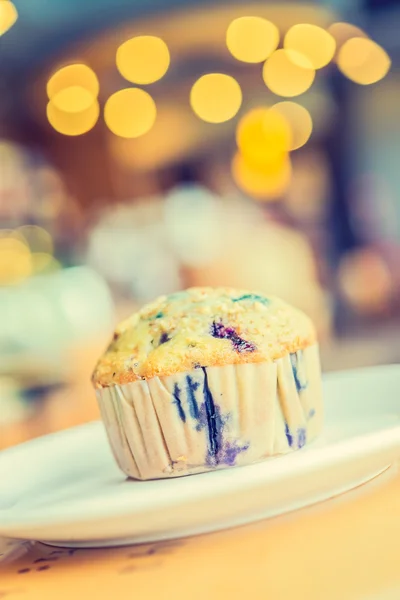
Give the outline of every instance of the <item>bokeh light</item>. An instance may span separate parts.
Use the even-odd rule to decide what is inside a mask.
[[[355,82],[362,85],[368,85],[376,82],[382,79],[389,71],[391,64],[390,58],[383,48],[373,41],[367,38],[361,37],[352,38],[345,42],[338,54],[337,61],[339,69],[350,79]]]
[[[381,256],[373,248],[361,248],[345,255],[339,267],[338,275],[340,287],[343,295],[351,306],[363,313],[378,313],[385,309],[390,299],[392,291],[392,277],[388,266]]]
[[[125,79],[133,83],[140,84],[150,84],[162,78],[168,70],[170,62],[170,55],[169,50],[166,44],[161,38],[153,36],[138,36],[124,42],[118,49],[116,56],[116,62],[118,70]]]
[[[157,112],[157,119],[155,125],[146,135],[133,139],[124,138],[112,135],[108,140],[110,151],[113,157],[123,168],[139,170],[152,170],[166,166],[180,160],[184,160],[187,156],[199,142],[199,132],[202,128],[202,124],[194,118],[189,106],[184,108],[177,103],[166,103],[161,104],[160,108]],[[175,134],[179,130],[179,136]]]
[[[253,109],[243,116],[237,127],[236,134],[236,142],[241,153],[245,158],[248,163],[253,163],[255,166],[278,161],[287,154],[292,144],[292,136],[289,124],[284,116],[277,111],[273,111],[268,108],[261,107]]]
[[[24,225],[14,230],[10,229],[0,229],[0,285],[8,285],[17,284],[29,277],[33,275],[50,273],[60,269],[61,265],[53,256],[53,242],[50,233],[41,227],[34,225]]]
[[[16,235],[20,235],[33,253],[39,253],[52,254],[53,250],[53,242],[50,233],[41,227],[34,225],[25,225],[18,228],[15,232]]]
[[[17,21],[18,15],[17,9],[11,0],[0,0],[0,36],[7,32],[15,23]]]
[[[310,88],[315,78],[315,71],[307,58],[303,55],[294,50],[278,49],[266,61],[263,68],[263,79],[270,91],[280,96],[289,97],[300,95]]]
[[[48,274],[52,273],[61,269],[61,264],[50,254],[42,252],[36,252],[31,255],[32,272],[36,275],[40,274],[41,275]]]
[[[70,112],[83,112],[94,104],[99,93],[99,82],[97,77],[93,70],[85,64],[77,63],[62,68],[52,75],[47,84],[47,94],[54,107],[61,111]]]
[[[180,185],[172,190],[165,198],[165,225],[170,242],[175,254],[183,265],[191,267],[198,267],[209,264],[220,255],[223,249],[218,220],[220,216],[218,199],[208,190],[198,185]]]
[[[10,285],[18,283],[22,281],[31,275],[32,271],[31,254],[29,249],[25,243],[13,236],[0,236],[0,285]]]
[[[151,129],[155,122],[157,114],[156,106],[152,97],[146,92],[138,88],[128,88],[119,91],[110,96],[105,104],[104,113],[104,119],[109,129],[116,135],[126,138],[135,138],[145,134]]]
[[[368,37],[366,33],[360,28],[348,23],[344,22],[336,22],[329,26],[327,30],[334,38],[336,42],[336,50],[339,50],[344,43],[348,40],[355,37]]]
[[[307,58],[314,69],[318,69],[327,65],[332,59],[334,55],[336,47],[336,43],[334,37],[324,29],[315,25],[309,24],[297,24],[290,28],[285,36],[284,43],[284,48],[288,50],[292,50]],[[295,63],[297,55],[295,53],[291,58]]]
[[[91,130],[98,120],[100,111],[98,102],[96,99],[86,110],[79,112],[68,112],[58,109],[51,100],[47,105],[47,117],[49,122],[55,130],[64,135],[71,136],[76,136],[81,135]]]
[[[291,140],[289,148],[291,151],[299,148],[305,145],[312,133],[313,125],[311,116],[308,110],[296,102],[288,101],[284,101],[276,104],[271,108],[271,111],[275,111],[284,117],[290,126],[291,132]]]
[[[296,153],[293,157],[293,170],[291,184],[284,199],[286,211],[302,224],[312,224],[326,222],[327,218],[327,204],[326,200],[329,196],[330,176],[329,164],[326,156],[317,149],[313,148],[308,148],[300,153]]]
[[[242,94],[241,89],[237,81],[232,77],[228,75],[220,73],[210,73],[199,78],[194,84],[191,90],[190,97],[190,102],[193,110],[198,117],[207,122],[214,123],[221,123],[229,120],[237,114],[242,102]]]
[[[53,105],[60,110],[68,112],[81,112],[89,108],[94,102],[96,98],[95,98],[90,91],[80,86],[70,86],[57,93],[52,99]]]
[[[21,232],[17,229],[8,229],[3,228],[5,229],[0,229],[0,240],[3,238],[11,238],[16,239],[26,245],[27,249],[29,246],[27,241]]]
[[[245,158],[238,152],[234,157],[232,163],[232,172],[233,178],[240,189],[253,198],[262,201],[266,201],[279,199],[285,192],[291,180],[291,165],[289,156],[284,156],[274,162],[271,162],[267,165],[256,167],[252,164],[247,162]]]
[[[279,43],[279,31],[275,24],[261,17],[249,16],[238,18],[232,21],[227,30],[226,41],[227,46],[231,54],[238,60],[249,63],[256,63],[263,62],[277,47]]]

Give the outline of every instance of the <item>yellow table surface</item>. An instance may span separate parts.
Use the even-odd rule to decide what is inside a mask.
[[[195,600],[250,598],[264,600],[289,599],[326,600],[335,599],[400,600],[400,472],[397,466],[368,484],[338,498],[288,515],[221,532],[170,542],[108,549],[86,550],[57,549],[38,544],[23,544],[5,540],[0,541],[0,599],[21,600],[95,599],[100,600],[150,599]]]

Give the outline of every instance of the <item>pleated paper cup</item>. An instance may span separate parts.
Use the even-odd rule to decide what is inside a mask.
[[[143,480],[180,476],[236,466],[242,466],[300,449],[315,438],[322,429],[323,417],[321,374],[318,348],[316,344],[271,362],[251,363],[199,368],[165,377],[155,377],[126,384],[107,387],[96,391],[102,416],[116,461],[123,472],[130,477]]]

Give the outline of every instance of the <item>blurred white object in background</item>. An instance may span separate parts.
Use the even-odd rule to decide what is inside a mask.
[[[74,267],[47,275],[29,278],[18,286],[0,287],[0,312],[1,316],[0,337],[0,374],[11,375],[20,379],[25,377],[37,379],[55,380],[62,379],[68,371],[69,367],[62,359],[63,352],[75,344],[86,343],[110,334],[114,323],[114,306],[107,286],[102,277],[88,267]]]
[[[222,251],[208,266],[196,266],[191,269],[191,284],[216,286],[221,285],[257,290],[264,293],[278,296],[309,314],[317,326],[320,339],[329,334],[331,323],[331,312],[328,294],[323,290],[318,280],[317,265],[310,243],[305,235],[294,229],[271,220],[256,204],[251,207],[243,200],[232,198],[221,200],[218,229]]]
[[[206,265],[216,258],[221,251],[221,238],[219,234],[221,225],[221,217],[218,199],[207,189],[199,185],[182,185],[172,190],[167,196],[165,202],[165,223],[169,240],[176,255],[184,265]]]
[[[182,286],[178,263],[173,254],[163,221],[163,200],[158,198],[147,198],[133,204],[113,206],[103,213],[89,236],[88,253],[88,262],[112,284],[116,284],[127,290],[138,302],[146,302],[159,295],[175,291]]]

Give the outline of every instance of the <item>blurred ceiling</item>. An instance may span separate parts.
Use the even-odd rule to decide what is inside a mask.
[[[26,95],[31,96],[32,87],[36,89],[34,104],[43,112],[46,100],[43,96],[46,79],[59,65],[74,60],[84,60],[99,74],[109,72],[109,76],[104,75],[103,86],[117,87],[121,84],[115,67],[115,52],[118,45],[131,36],[145,33],[160,36],[166,40],[174,57],[175,73],[175,84],[197,70],[208,69],[210,60],[214,69],[223,67],[217,61],[234,63],[221,40],[231,19],[245,14],[257,14],[271,19],[283,31],[296,22],[312,22],[325,26],[334,19],[334,13],[319,2],[281,1],[277,2],[229,0],[114,0],[14,0],[19,16],[17,23],[0,39],[1,80],[0,85],[0,123],[13,122],[13,116],[18,114],[19,124],[26,115],[25,130],[29,125],[29,113]]]
[[[92,36],[103,30],[111,28],[127,21],[136,21],[143,17],[162,13],[167,14],[178,9],[195,7],[199,8],[223,6],[234,7],[244,3],[237,0],[225,1],[199,0],[56,0],[13,0],[19,14],[18,23],[0,41],[1,63],[2,74],[13,80],[25,73],[30,73],[58,55],[63,53],[65,49],[81,39]],[[297,4],[301,7],[313,5],[321,9],[330,2],[311,1],[305,2],[291,2],[292,6]],[[271,3],[260,1],[260,6],[267,9]],[[283,0],[278,3],[283,7],[288,3]]]
[[[143,17],[163,13],[169,17],[172,11],[194,7],[201,8],[222,6],[233,7],[247,3],[239,0],[89,0],[14,0],[19,16],[17,24],[0,39],[0,63],[2,76],[9,82],[15,82],[27,74],[32,75],[36,69],[40,69],[52,58],[62,55],[67,47],[82,39],[96,35],[100,31],[111,28],[127,21],[136,21]],[[357,7],[370,7],[372,0],[347,3],[337,0],[313,0],[306,2],[297,1],[290,6],[308,7],[314,6],[314,9],[329,9],[351,12]],[[399,8],[399,0],[377,0],[377,4],[382,8]],[[265,9],[274,3],[263,1],[258,4]],[[279,4],[283,9],[288,2],[280,0]]]
[[[2,72],[13,74],[40,66],[52,56],[62,52],[64,48],[82,38],[96,33],[107,27],[112,27],[127,18],[135,19],[152,13],[190,4],[196,4],[195,0],[76,0],[13,0],[19,14],[18,24],[9,31],[0,42]],[[203,4],[207,4],[208,0],[203,0]]]

